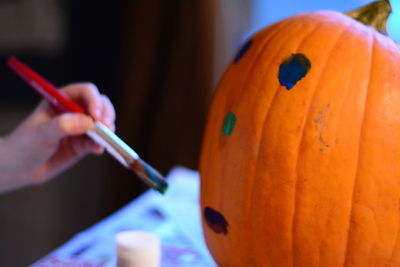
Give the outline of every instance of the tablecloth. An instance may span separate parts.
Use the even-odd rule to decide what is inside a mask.
[[[171,170],[167,176],[169,187],[164,196],[153,190],[148,190],[118,211],[86,230],[77,234],[70,240],[39,261],[31,265],[31,267],[77,266],[97,266],[112,267],[116,265],[115,236],[118,232],[129,229],[150,231],[160,237],[162,245],[162,267],[189,267],[203,266],[212,267],[216,265],[208,251],[203,238],[200,215],[199,200],[199,179],[198,172],[178,166]]]

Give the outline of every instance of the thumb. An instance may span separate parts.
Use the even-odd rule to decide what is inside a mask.
[[[89,130],[93,129],[94,125],[93,120],[89,116],[77,113],[65,113],[51,119],[50,121],[41,127],[41,135],[45,138],[47,143],[56,143],[60,141],[64,137],[80,135],[84,134]]]

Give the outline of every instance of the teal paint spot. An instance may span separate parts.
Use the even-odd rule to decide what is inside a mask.
[[[161,174],[160,174],[148,164],[146,162],[142,161],[142,165],[144,166],[147,177],[149,177],[152,182],[156,185],[155,189],[162,194],[164,194],[166,191],[168,187],[168,185],[166,181],[161,178],[162,177]]]
[[[293,88],[298,81],[304,78],[309,71],[311,67],[311,63],[305,55],[301,54],[292,54],[289,58],[285,59],[281,64],[279,69],[279,73],[278,77],[281,85],[286,87],[289,90]]]
[[[236,123],[236,117],[232,112],[228,112],[228,113],[225,118],[222,130],[222,134],[225,136],[229,136],[232,133]]]
[[[130,164],[131,169],[147,184],[162,194],[164,194],[168,187],[168,183],[164,180],[164,178],[158,171],[153,168],[148,164],[146,162],[139,158],[139,159],[132,161],[134,162]]]
[[[234,59],[234,64],[237,64],[240,60],[242,58],[252,45],[253,41],[251,39],[245,43],[241,48]]]

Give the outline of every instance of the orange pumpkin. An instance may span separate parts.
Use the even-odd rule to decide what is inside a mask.
[[[220,266],[260,266],[264,267],[311,266],[400,266],[400,47],[389,38],[372,27],[363,24],[347,15],[331,11],[320,11],[294,16],[268,27],[256,34],[243,46],[227,69],[215,93],[206,126],[200,162],[202,222],[206,241],[211,254]],[[365,22],[371,22],[383,33],[390,8],[389,1],[381,0],[350,14]]]

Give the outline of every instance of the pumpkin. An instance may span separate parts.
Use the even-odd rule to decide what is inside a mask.
[[[345,14],[333,11],[319,11],[296,15],[267,27],[254,35],[243,45],[226,70],[213,97],[205,129],[200,158],[202,224],[207,246],[219,266],[260,266],[264,267],[307,266],[400,266],[400,47],[383,33],[390,10],[390,1],[380,0],[356,11]]]

